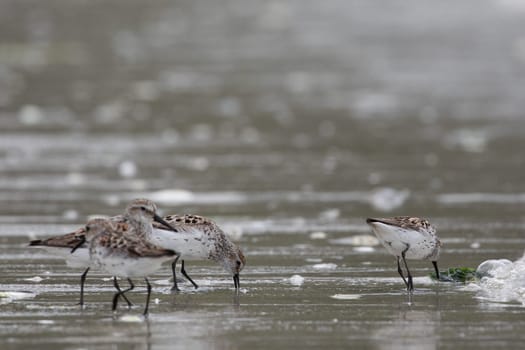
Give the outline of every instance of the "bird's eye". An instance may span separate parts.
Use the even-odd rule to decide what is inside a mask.
[[[237,260],[236,263],[238,267],[240,267],[242,263],[240,262],[242,261]]]
[[[146,211],[146,208],[143,206],[142,205],[140,209],[143,211]]]

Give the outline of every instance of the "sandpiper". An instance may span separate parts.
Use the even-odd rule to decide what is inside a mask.
[[[231,241],[221,228],[212,220],[201,216],[193,215],[169,215],[163,218],[172,228],[161,223],[153,223],[154,228],[151,234],[147,238],[150,242],[160,247],[176,251],[178,255],[172,264],[173,280],[174,278],[173,290],[179,290],[176,280],[175,271],[176,264],[179,258],[182,258],[181,267],[181,273],[192,283],[195,288],[199,288],[197,284],[189,278],[184,268],[184,260],[210,260],[219,264],[228,272],[233,276],[234,286],[237,291],[240,287],[240,282],[239,273],[244,268],[246,261],[244,255],[239,247]]]
[[[86,277],[91,267],[91,262],[89,254],[89,245],[93,235],[92,231],[86,225],[73,232],[63,235],[53,237],[43,240],[32,240],[29,245],[43,248],[54,255],[60,256],[65,259],[68,266],[76,268],[81,268],[85,269],[81,276],[80,291],[80,306],[84,304],[83,292]],[[113,222],[122,226],[122,230],[127,230],[133,227],[137,233],[145,234],[152,231],[152,226],[151,222],[154,220],[159,221],[169,229],[169,224],[156,214],[157,208],[152,201],[145,199],[135,199],[126,208],[124,215],[120,215],[108,218]],[[126,299],[128,306],[132,304]],[[119,289],[118,283],[115,288]]]
[[[407,265],[406,259],[430,260],[434,267],[438,281],[440,277],[437,265],[437,261],[439,258],[441,244],[436,234],[436,229],[427,220],[415,217],[405,216],[400,216],[389,218],[368,218],[366,221],[388,252],[397,257],[397,263],[398,271],[410,292],[414,289],[412,280],[412,276]],[[400,264],[400,258],[402,259],[407,273],[408,281],[404,276]]]
[[[146,305],[143,314],[147,316],[151,292],[151,286],[148,280],[147,276],[158,270],[165,261],[172,260],[176,254],[174,251],[157,247],[145,240],[143,235],[133,227],[129,227],[122,223],[115,223],[107,220],[102,222],[98,221],[93,223],[89,222],[87,226],[95,226],[98,233],[91,241],[89,248],[89,254],[93,265],[111,274],[117,291],[113,297],[112,310],[116,311],[119,296],[125,297],[125,293],[134,289],[134,285],[131,278],[138,277],[143,277],[147,285],[147,294]],[[126,278],[130,285],[129,289],[121,290],[118,288],[117,277]]]

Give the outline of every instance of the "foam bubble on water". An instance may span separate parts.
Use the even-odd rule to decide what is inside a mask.
[[[294,275],[290,277],[289,280],[290,283],[295,286],[300,286],[304,284],[305,278],[299,275]]]
[[[337,265],[333,263],[320,263],[312,266],[314,269],[319,270],[335,270],[337,267]]]
[[[341,210],[337,208],[331,208],[326,210],[325,210],[320,213],[319,216],[320,219],[329,221],[333,221],[339,218]]]
[[[497,302],[509,302],[516,301],[525,305],[525,255],[515,262],[505,259],[495,259],[485,261],[478,266],[477,272],[481,277],[478,283],[480,288],[478,295],[481,299],[485,299]]]
[[[126,160],[128,161],[124,161],[119,164],[119,168],[118,170],[121,177],[126,178],[136,177],[138,171],[137,166],[133,161],[132,161]]]
[[[23,279],[27,281],[39,283],[40,282],[44,279],[38,276],[36,276],[34,277]]]
[[[481,245],[480,242],[477,241],[472,243],[471,242],[470,247],[473,249],[479,249]]]
[[[363,296],[360,294],[334,294],[336,295],[332,295],[331,298],[339,300],[356,300],[361,298]]]
[[[18,114],[18,118],[21,123],[25,125],[34,125],[42,123],[44,120],[44,114],[41,108],[37,106],[33,105],[24,105],[20,110]]]
[[[479,265],[476,271],[481,277],[501,277],[505,275],[508,275],[508,271],[513,267],[513,262],[507,259],[492,259],[485,261]]]
[[[460,149],[466,152],[476,153],[480,153],[486,150],[488,143],[488,137],[487,133],[483,130],[465,129],[460,129],[452,132],[445,137],[443,141],[444,145],[450,149]]]
[[[38,320],[37,323],[45,325],[55,324],[55,321],[51,320]]]
[[[144,317],[141,315],[137,315],[125,314],[127,315],[122,315],[119,319],[119,321],[133,323],[140,323],[144,321]]]
[[[353,251],[358,252],[367,253],[376,251],[374,247],[366,246],[358,246],[353,248]]]
[[[62,215],[63,219],[69,221],[74,221],[78,219],[79,215],[78,211],[77,211],[73,209],[69,209],[65,211],[64,211]]]
[[[167,286],[165,285],[170,285],[173,283],[168,279],[160,279],[162,280],[158,280],[152,281],[152,283],[158,285],[162,285]]]
[[[391,211],[400,207],[404,204],[410,195],[410,191],[406,189],[401,190],[397,190],[393,188],[386,187],[384,188],[379,188],[372,192],[369,199],[370,203],[374,209],[382,211],[387,212]]]
[[[326,239],[327,235],[325,232],[319,231],[314,232],[310,233],[310,239],[315,240],[321,240]]]
[[[4,291],[0,292],[0,303],[5,303],[10,302],[14,300],[27,299],[33,298],[37,295],[36,294],[32,292],[15,292],[7,291],[3,292]]]

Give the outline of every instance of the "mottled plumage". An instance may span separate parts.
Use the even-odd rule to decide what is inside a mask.
[[[43,248],[53,254],[61,257],[65,259],[68,266],[80,268],[86,269],[81,276],[81,286],[80,305],[83,305],[83,293],[86,276],[91,266],[91,262],[89,254],[89,244],[91,239],[94,235],[88,232],[86,225],[73,232],[64,235],[52,237],[44,240],[37,240],[31,241],[29,245]],[[121,232],[139,232],[143,235],[152,232],[152,221],[156,220],[163,223],[166,227],[170,225],[157,215],[157,207],[152,201],[145,199],[135,199],[127,206],[124,214],[115,216],[108,219],[115,225],[117,230]],[[93,228],[96,222],[91,222]]]
[[[35,246],[43,248],[54,255],[57,255],[65,259],[68,266],[73,267],[80,267],[85,268],[89,266],[89,254],[87,249],[80,249],[83,248],[87,248],[86,240],[87,242],[89,237],[86,237],[86,227],[82,227],[73,232],[58,236],[51,237],[43,240],[34,240],[29,243],[30,246]],[[73,248],[76,251],[72,252]]]
[[[409,290],[413,290],[412,276],[407,266],[406,259],[431,260],[439,280],[439,271],[437,267],[437,261],[439,258],[441,243],[436,234],[436,229],[427,220],[408,216],[400,216],[389,218],[368,218],[366,222],[369,224],[379,240],[388,252],[397,257],[398,271]],[[405,279],[399,262],[400,258],[403,260],[408,276],[408,281]]]
[[[105,227],[92,240],[90,244],[90,256],[94,265],[102,268],[113,275],[127,278],[134,277],[140,277],[155,272],[164,261],[172,259],[176,253],[170,250],[157,247],[145,240],[143,236],[138,233],[134,229],[122,230],[122,225],[114,225],[107,221]]]
[[[100,229],[98,234],[92,239],[89,247],[90,257],[93,265],[113,275],[115,284],[116,284],[116,276],[128,279],[131,287],[123,291],[119,290],[114,296],[112,309],[116,310],[118,298],[134,288],[131,278],[136,277],[143,277],[146,282],[148,291],[146,305],[144,311],[145,316],[148,312],[151,289],[147,276],[160,269],[163,263],[174,258],[175,252],[157,247],[145,240],[143,233],[132,227],[119,224],[114,224],[110,221],[106,221]]]
[[[219,264],[233,276],[235,288],[239,289],[239,273],[244,268],[246,261],[245,257],[240,248],[232,242],[220,227],[212,220],[201,216],[193,215],[169,215],[163,218],[177,232],[169,231],[167,227],[161,224],[154,223],[154,228],[152,234],[147,238],[153,243],[164,248],[176,251],[179,257],[183,259],[182,264],[181,272],[186,276],[184,269],[184,260],[210,260]],[[174,275],[174,289],[178,289],[175,277],[175,261],[172,266]],[[196,288],[198,286],[190,279]]]

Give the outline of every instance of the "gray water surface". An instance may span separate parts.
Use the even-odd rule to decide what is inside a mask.
[[[4,1],[0,1],[0,286],[0,343],[2,349],[183,349],[358,348],[413,349],[523,347],[525,336],[522,297],[493,300],[471,285],[434,282],[430,278],[430,262],[410,261],[416,290],[410,298],[396,270],[395,259],[375,243],[365,221],[367,217],[406,215],[426,217],[437,227],[443,246],[439,267],[476,267],[484,260],[496,258],[519,259],[525,249],[524,131],[525,7],[517,1],[442,1],[438,2],[300,1]],[[140,318],[146,295],[142,280],[130,295],[135,307],[111,313],[112,283],[104,273],[95,270],[87,276],[85,309],[77,306],[80,272],[42,250],[26,247],[31,239],[66,233],[82,226],[90,215],[121,213],[128,200],[144,196],[156,201],[163,214],[192,213],[211,217],[237,240],[248,258],[238,295],[222,267],[205,262],[188,262],[186,268],[201,289],[181,281],[182,292],[172,294],[169,266],[151,277],[153,292],[149,319]]]

